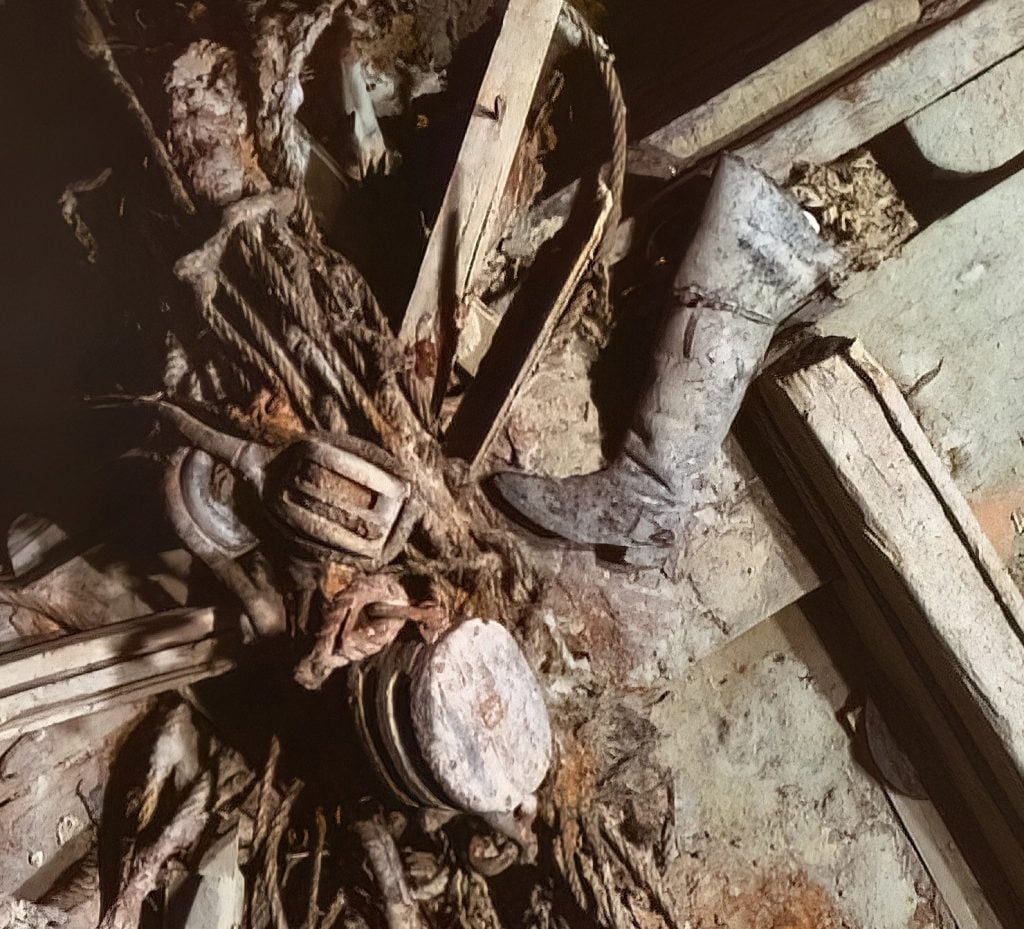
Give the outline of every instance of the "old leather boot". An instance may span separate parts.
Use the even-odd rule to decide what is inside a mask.
[[[608,466],[594,473],[559,479],[509,472],[497,474],[493,482],[504,499],[533,524],[578,544],[638,548],[669,548],[690,508],[692,482],[713,458],[731,426],[746,391],[780,322],[796,310],[841,264],[838,253],[820,237],[797,202],[760,171],[738,157],[726,155],[718,165],[699,230],[676,275],[676,294],[652,359],[652,373],[619,456]]]

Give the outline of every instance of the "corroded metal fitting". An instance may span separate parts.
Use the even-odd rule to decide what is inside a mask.
[[[144,399],[180,432],[193,451],[189,452],[180,481],[171,490],[186,518],[188,538],[195,537],[203,551],[232,559],[252,544],[230,498],[219,497],[214,486],[216,461],[247,481],[274,522],[304,552],[327,556],[340,555],[374,570],[390,562],[401,549],[417,516],[410,500],[410,486],[392,457],[376,445],[347,435],[311,435],[281,449],[222,433],[168,401]]]
[[[265,501],[271,516],[308,544],[381,562],[399,522],[409,494],[409,484],[370,458],[364,449],[358,455],[355,450],[315,438],[294,442],[278,456],[269,470]]]
[[[407,640],[351,668],[350,695],[358,729],[368,755],[384,782],[405,804],[476,814],[492,822],[531,817],[536,807],[535,794],[550,767],[552,747],[550,720],[537,680],[517,643],[501,623],[469,618],[431,644]]]

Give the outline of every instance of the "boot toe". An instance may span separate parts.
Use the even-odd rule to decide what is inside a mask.
[[[550,496],[548,489],[543,486],[552,480],[541,476],[513,472],[500,472],[492,477],[489,482],[492,491],[491,497],[507,517],[538,535],[551,538],[563,536],[558,529],[550,524],[552,514],[545,505]]]

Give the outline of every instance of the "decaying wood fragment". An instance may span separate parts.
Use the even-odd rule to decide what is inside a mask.
[[[68,920],[67,915],[59,907],[37,904],[3,894],[0,898],[0,925],[8,929],[55,929],[66,924]]]
[[[405,877],[405,872],[397,847],[382,818],[378,816],[357,822],[354,828],[367,853],[369,864],[384,902],[384,908],[388,929],[423,929],[424,925],[418,904],[413,897]]]
[[[145,697],[224,673],[236,666],[238,646],[243,638],[242,628],[227,615],[209,608],[177,610],[104,626],[9,652],[0,657],[0,738],[13,737],[115,705],[137,702]]]
[[[920,11],[918,0],[872,0],[858,6],[842,18],[711,99],[650,134],[630,149],[630,168],[636,173],[672,177],[750,133],[896,41],[918,22]]]
[[[742,148],[738,153],[776,178],[785,180],[794,162],[827,163],[904,120],[1024,46],[1024,8],[1015,0],[985,0],[956,17],[941,28],[927,33],[823,99]]]
[[[482,436],[473,435],[471,424],[463,430],[463,422],[471,423],[480,415],[475,407],[476,399],[472,392],[465,402],[464,420],[455,419],[446,445],[454,454],[461,454],[470,459],[474,473],[481,473],[492,445],[505,428],[511,409],[532,376],[536,374],[542,358],[572,297],[597,254],[613,218],[614,204],[611,191],[599,180],[591,230],[582,247],[575,253],[553,300],[534,321],[535,335],[514,365],[511,376],[499,398]],[[485,381],[476,391],[494,392],[494,385]]]
[[[763,380],[760,395],[767,434],[840,566],[849,617],[911,714],[920,721],[949,778],[1012,888],[1024,887],[1024,677],[1024,601],[949,475],[918,425],[897,386],[858,345],[835,341],[817,344],[813,353],[789,361]]]
[[[209,827],[219,819],[234,817],[242,797],[249,791],[254,779],[239,755],[201,731],[188,705],[173,703],[143,721],[140,734],[150,735],[147,770],[137,792],[127,794],[126,825],[136,828],[129,841],[121,844],[122,854],[115,893],[107,903],[99,929],[132,929],[140,924],[143,907],[150,895],[169,886],[173,865],[191,862],[196,854],[200,858],[216,841]]]
[[[400,342],[416,356],[411,388],[420,413],[431,419],[437,392],[446,389],[462,304],[469,295],[500,220],[499,204],[520,141],[534,93],[562,7],[562,0],[512,0],[505,14],[502,29],[493,50],[442,206],[435,223],[400,330]]]

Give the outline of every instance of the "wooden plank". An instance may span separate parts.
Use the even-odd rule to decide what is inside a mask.
[[[0,739],[9,738],[117,705],[130,704],[157,693],[224,673],[236,666],[238,649],[244,641],[241,625],[211,608],[155,614],[68,636],[8,653],[0,659]]]
[[[1003,60],[953,92],[939,99],[907,120],[906,127],[924,157],[941,170],[965,174],[983,173],[1000,167],[1024,151],[1024,50]]]
[[[957,929],[1002,929],[1002,925],[954,838],[931,799],[906,795],[890,785],[883,775],[878,780],[879,785],[955,920]],[[865,707],[851,708],[851,693],[845,691],[843,701],[833,704],[838,719],[845,718],[846,727],[851,734],[865,732]],[[836,610],[842,615],[842,607],[836,603]],[[863,682],[870,689],[872,683],[868,680]],[[911,760],[904,758],[907,764],[913,766]]]
[[[90,672],[62,681],[50,682],[20,694],[0,699],[0,739],[14,738],[62,722],[116,707],[134,704],[148,697],[226,673],[237,665],[232,656],[220,656],[225,644],[211,639],[202,642],[163,651],[139,660],[125,662],[110,668]]]
[[[500,218],[499,207],[561,9],[561,0],[511,0],[484,76],[454,170],[428,244],[400,331],[400,341],[417,359],[410,387],[422,414],[432,407],[436,393],[444,391],[455,347],[455,317],[467,296],[495,235]]]
[[[935,805],[930,799],[909,796],[892,787],[883,776],[878,778],[878,783],[933,882],[954,918],[957,929],[1003,929],[982,889]],[[842,696],[841,700],[832,699],[837,719],[844,719],[851,736],[865,730],[865,708],[852,709],[853,696],[847,687],[839,687],[832,696]],[[822,658],[812,666],[816,684],[821,687],[820,668],[831,664],[819,642]],[[806,640],[800,640],[800,652],[803,657],[807,654]],[[861,680],[861,686],[871,687],[871,680]],[[834,607],[840,616],[844,613],[838,602]]]
[[[472,403],[464,404],[450,431],[448,449],[469,459],[472,473],[478,475],[493,442],[505,427],[509,411],[538,367],[557,326],[586,270],[590,265],[599,247],[613,206],[610,193],[601,183],[599,193],[600,199],[588,241],[575,254],[554,297],[543,310],[536,333],[515,369],[509,388],[502,393],[495,413],[486,420],[489,424],[481,440],[470,445],[458,445],[463,439],[460,428],[462,422],[479,418]]]
[[[908,797],[883,785],[890,802],[955,919],[958,929],[1002,929],[1002,926],[932,801]]]
[[[820,328],[826,336],[856,337],[907,394],[909,404],[931,444],[955,474],[957,484],[976,510],[989,537],[1009,564],[1018,536],[1014,523],[1014,511],[1024,512],[1024,476],[1019,435],[1024,434],[1024,405],[1010,399],[1021,372],[1024,331],[1015,323],[1024,304],[1024,277],[1020,274],[1021,206],[1024,201],[1024,171],[1019,171],[925,228],[877,271],[854,274],[836,292],[840,309],[821,320]]]
[[[949,475],[921,432],[898,388],[855,342],[827,354],[817,354],[764,378],[759,393],[764,406],[766,432],[835,557],[844,578],[844,595],[852,622],[913,713],[920,719],[1012,887],[1024,887],[1024,676],[1019,672],[1024,665],[1024,601]]]
[[[768,133],[739,149],[737,153],[779,179],[786,178],[794,162],[827,163],[902,121],[1024,47],[1024,5],[1017,0],[986,0],[921,38]]]
[[[798,103],[902,37],[918,22],[920,11],[918,0],[871,0],[706,102],[650,134],[631,150],[630,168],[633,173],[669,176],[686,169],[710,154],[719,151]]]
[[[183,609],[142,617],[65,636],[20,649],[0,657],[0,699],[8,693],[29,685],[61,675],[80,673],[84,670],[124,660],[125,656],[140,656],[185,643],[197,641],[213,634],[217,613],[212,609]]]

